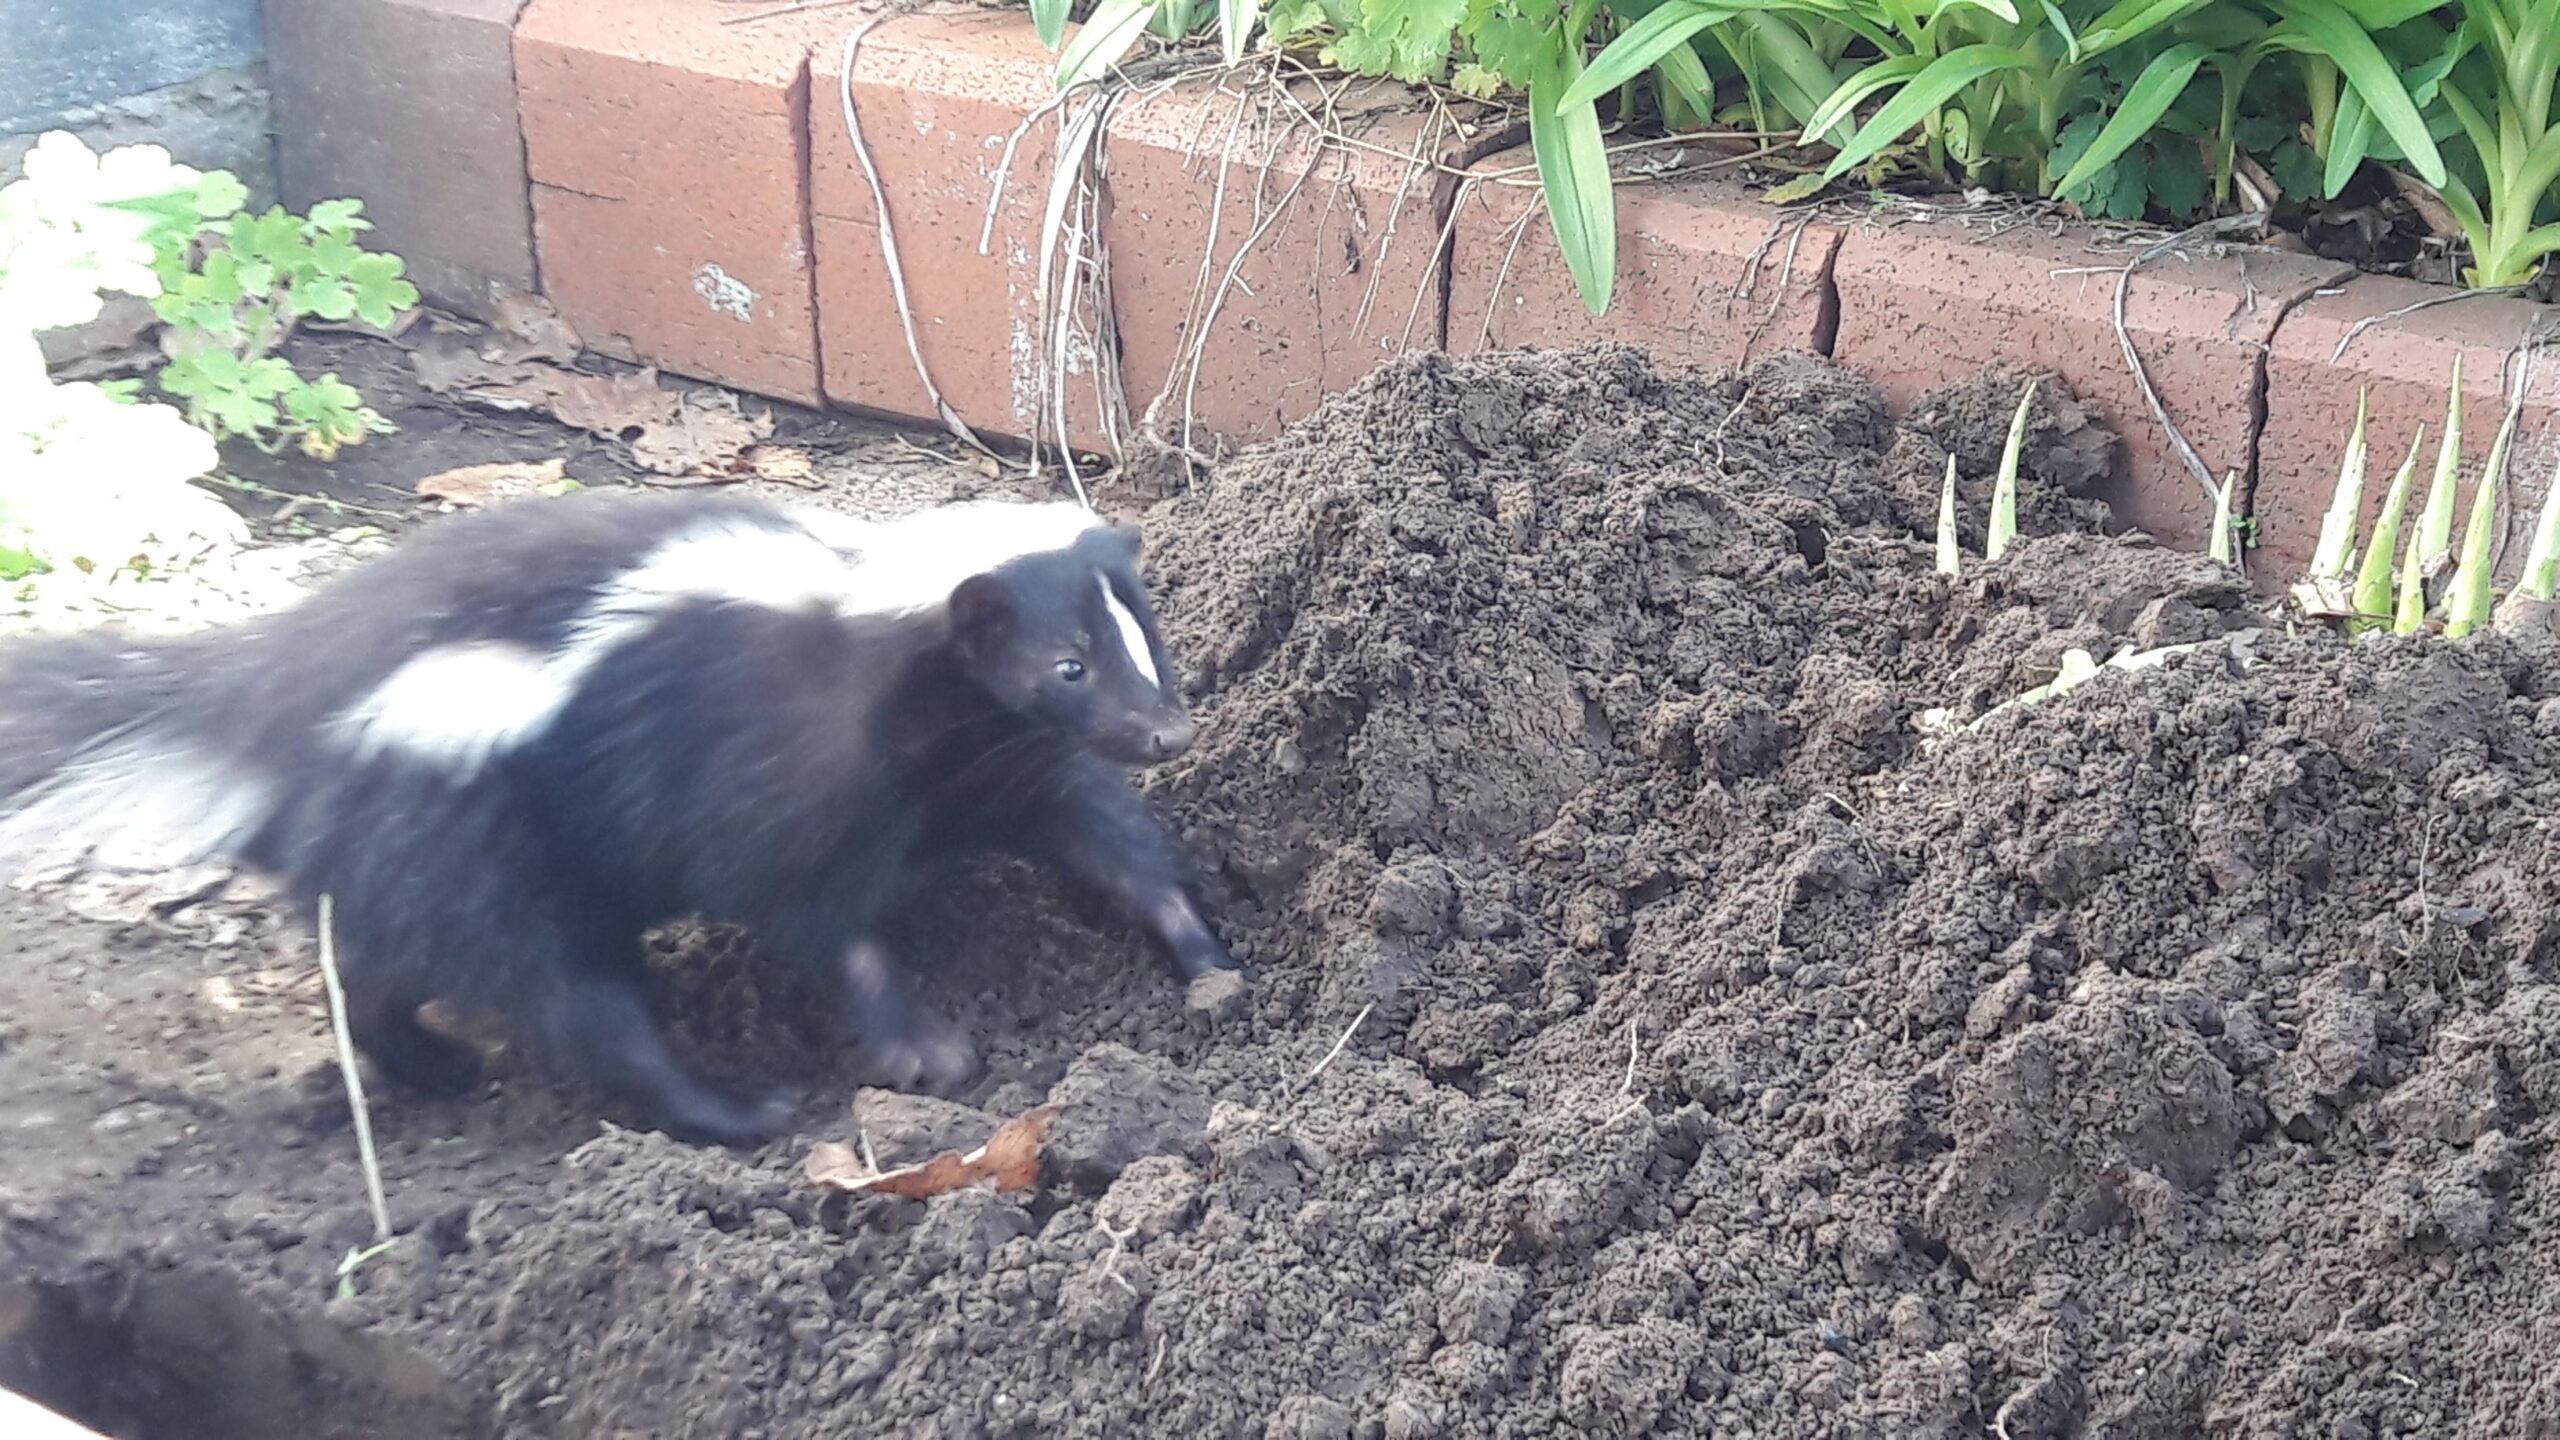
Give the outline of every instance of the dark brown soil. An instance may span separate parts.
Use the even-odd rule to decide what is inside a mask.
[[[668,941],[671,1006],[721,1064],[808,1083],[807,1134],[745,1156],[594,1125],[582,1101],[507,1075],[478,1104],[377,1107],[399,1243],[331,1291],[368,1224],[303,938],[228,897],[101,925],[33,896],[0,925],[0,1376],[135,1435],[984,1435],[2519,1436],[2560,1426],[2543,1154],[2560,1098],[2558,671],[2518,642],[2290,640],[2218,566],[2136,542],[2049,532],[1950,583],[1924,544],[1946,455],[1995,454],[2017,389],[2003,376],[1892,424],[1865,385],[1820,362],[1787,358],[1712,384],[1606,350],[1400,364],[1145,517],[1164,610],[1197,688],[1202,744],[1152,785],[1209,870],[1211,910],[1255,975],[1247,994],[1182,993],[1122,927],[1089,928],[1018,871],[968,878],[910,918],[935,1001],[981,1032],[991,1072],[956,1103],[864,1092],[849,1114],[827,1029],[730,942]],[[888,1161],[964,1146],[1044,1097],[1063,1102],[1036,1195],[846,1200],[799,1179],[810,1142],[865,1134]],[[2101,519],[2076,491],[2092,439],[2062,395],[2029,454],[2030,531]],[[2211,642],[2162,668],[1960,725],[2050,675],[2064,649]]]

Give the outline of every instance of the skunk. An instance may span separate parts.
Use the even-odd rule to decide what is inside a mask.
[[[149,868],[216,859],[278,874],[306,919],[328,895],[353,1038],[381,1071],[427,1092],[459,1093],[478,1081],[477,1055],[418,1021],[430,1000],[496,1011],[515,1025],[524,1050],[688,1139],[738,1143],[771,1136],[787,1107],[721,1095],[687,1073],[648,1017],[639,988],[644,930],[689,915],[746,927],[775,959],[830,976],[883,1083],[947,1087],[975,1070],[974,1050],[954,1026],[914,1004],[875,927],[923,864],[974,850],[1009,853],[1055,868],[1135,915],[1187,978],[1234,964],[1185,891],[1173,845],[1124,772],[1183,754],[1195,735],[1137,568],[1138,534],[1071,503],[970,502],[878,524],[725,496],[597,493],[503,504],[437,523],[283,612],[221,630],[150,644],[95,635],[31,640],[0,659],[0,860]]]

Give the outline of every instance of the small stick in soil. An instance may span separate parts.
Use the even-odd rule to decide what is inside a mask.
[[[1629,1055],[1625,1074],[1620,1089],[1621,1094],[1631,1094],[1638,1062],[1638,1051],[1637,1018],[1631,1015],[1628,1026],[1628,1041]]]
[[[1299,1082],[1301,1088],[1314,1082],[1340,1055],[1374,1008],[1373,1001],[1360,1011],[1326,1054]]]
[[[347,1017],[345,999],[336,963],[333,932],[334,911],[332,895],[323,894],[318,901],[319,957],[328,999],[340,1067],[348,1094],[378,1244],[392,1240],[392,1229],[370,1126],[369,1113]]]

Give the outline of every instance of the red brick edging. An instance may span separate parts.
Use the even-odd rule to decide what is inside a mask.
[[[2201,489],[2144,403],[2121,354],[2113,311],[2124,253],[2028,224],[1807,220],[1709,174],[1622,184],[1617,303],[1597,321],[1581,306],[1523,171],[1517,135],[1457,132],[1395,86],[1356,85],[1333,101],[1342,142],[1318,149],[1282,108],[1204,79],[1122,100],[1107,126],[1099,213],[1124,392],[1167,441],[1243,443],[1269,435],[1402,349],[1634,340],[1673,362],[1720,370],[1784,348],[1826,353],[1876,380],[1896,407],[1995,359],[2052,368],[2124,436],[2117,508],[2170,544],[2201,545],[2208,513]],[[841,47],[864,15],[842,8],[761,17],[743,0],[267,0],[287,200],[358,194],[432,299],[470,311],[536,283],[598,348],[759,394],[932,419],[886,279],[872,196],[841,119]],[[2164,409],[2214,473],[2253,470],[2261,581],[2289,578],[2309,553],[2359,387],[2371,387],[2376,471],[2386,475],[2419,423],[2438,429],[2451,357],[2462,355],[2472,463],[2497,423],[2501,367],[2542,307],[2492,296],[2391,315],[2438,292],[2269,247],[2153,261],[2128,285],[2124,320]],[[923,357],[946,402],[982,434],[1023,436],[1038,410],[1021,362],[1040,347],[1038,237],[1061,126],[1048,102],[1050,60],[1021,14],[898,15],[865,32],[850,86],[895,227]],[[2538,505],[2560,443],[2560,374],[2531,386],[2512,495]],[[1089,352],[1070,347],[1068,406],[1081,447],[1104,441]],[[345,85],[386,52],[404,58],[396,84]],[[986,219],[1008,139],[1020,132],[1001,200]]]

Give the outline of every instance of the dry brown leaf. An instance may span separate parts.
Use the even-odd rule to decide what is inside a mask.
[[[740,458],[747,449],[771,434],[774,425],[770,413],[743,414],[736,396],[723,390],[669,397],[678,401],[667,421],[648,424],[630,445],[635,464],[656,475],[682,481],[741,479],[746,472]]]
[[[410,364],[424,389],[436,394],[453,394],[481,387],[501,387],[522,382],[532,376],[533,367],[517,362],[493,359],[483,354],[473,336],[450,331],[432,330],[410,348]]]
[[[415,491],[420,497],[465,507],[542,493],[565,484],[564,461],[558,457],[538,462],[503,462],[455,468],[424,478],[416,484]]]
[[[805,486],[814,484],[814,464],[808,453],[795,447],[775,445],[758,445],[749,449],[742,458],[746,468],[758,478],[773,482]]]
[[[608,438],[629,437],[632,431],[673,421],[680,414],[683,395],[659,387],[657,370],[647,369],[624,375],[594,376],[544,368],[528,386],[515,387],[520,391],[543,390],[547,397],[540,403],[563,423]]]
[[[875,1173],[852,1148],[836,1141],[814,1145],[805,1165],[806,1178],[813,1183],[857,1193],[881,1193],[912,1199],[924,1199],[988,1182],[999,1192],[1025,1191],[1037,1183],[1042,1137],[1059,1107],[1046,1104],[1002,1124],[985,1144],[965,1155],[947,1150],[923,1163]]]
[[[496,352],[511,360],[546,360],[563,365],[573,362],[585,347],[578,333],[543,296],[528,294],[509,294],[496,303],[492,315],[494,329],[506,341]]]

